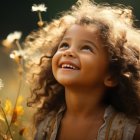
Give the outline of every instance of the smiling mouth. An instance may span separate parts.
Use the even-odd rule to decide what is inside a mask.
[[[72,64],[62,63],[59,67],[63,69],[70,70],[79,70],[79,69],[76,65]]]
[[[61,68],[66,69],[71,69],[76,70],[78,69],[74,66],[69,64],[63,64],[62,63]]]

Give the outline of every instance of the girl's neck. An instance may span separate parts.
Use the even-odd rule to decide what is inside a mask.
[[[105,110],[105,106],[102,102],[102,99],[104,95],[104,91],[100,89],[96,90],[85,89],[81,88],[73,88],[75,89],[69,88],[65,88],[65,94],[66,106],[67,108],[66,113],[70,115],[70,116],[77,117],[81,117],[88,118],[86,117],[96,116],[99,112],[103,112]]]

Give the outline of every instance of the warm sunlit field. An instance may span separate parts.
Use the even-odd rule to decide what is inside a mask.
[[[22,140],[26,139],[27,140],[31,140],[32,138],[32,126],[30,122],[32,121],[32,115],[34,110],[31,108],[27,107],[27,99],[30,95],[29,88],[26,82],[26,79],[24,73],[21,68],[18,62],[14,59],[10,58],[10,54],[12,49],[15,49],[13,48],[5,48],[7,47],[1,45],[0,48],[0,140],[4,139],[5,140],[10,140],[11,138],[15,140],[19,140],[18,139]]]

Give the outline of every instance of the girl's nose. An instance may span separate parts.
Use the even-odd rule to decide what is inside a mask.
[[[74,50],[69,49],[67,50],[66,50],[63,52],[63,56],[68,57],[76,57],[76,54]]]

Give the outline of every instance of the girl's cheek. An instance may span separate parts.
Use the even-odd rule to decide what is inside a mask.
[[[56,63],[55,56],[53,56],[52,61],[52,71],[53,75],[55,75]]]
[[[53,57],[52,60],[52,61],[56,61],[58,58],[58,53],[56,52]]]
[[[59,59],[61,57],[61,53],[58,51],[54,54],[53,59]]]
[[[54,55],[52,59],[52,69],[55,65],[56,61],[56,55]]]
[[[60,58],[60,54],[57,52],[56,52],[53,57],[52,60],[52,68],[53,68],[57,66]]]

